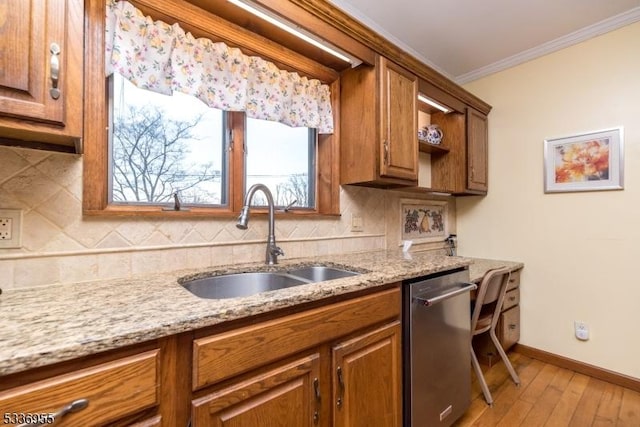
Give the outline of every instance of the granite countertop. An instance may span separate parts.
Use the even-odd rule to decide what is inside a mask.
[[[390,250],[319,257],[282,260],[276,269],[321,263],[358,270],[364,274],[324,282],[307,284],[246,297],[221,300],[202,299],[191,294],[178,283],[180,278],[247,271],[262,271],[267,267],[260,263],[212,267],[208,269],[187,270],[128,278],[4,291],[0,297],[0,376],[167,336],[321,299],[460,267],[470,266],[470,279],[477,282],[488,269],[506,265],[515,270],[522,267],[522,263],[436,255],[426,252],[412,252],[409,260],[398,250]]]

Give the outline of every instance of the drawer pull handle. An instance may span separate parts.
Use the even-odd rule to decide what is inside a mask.
[[[321,396],[319,386],[319,382],[318,378],[314,378],[313,383],[315,397],[316,401],[320,402],[321,400]]]
[[[337,370],[336,370],[339,387],[339,395],[336,403],[338,408],[342,407],[344,391],[345,387],[343,375],[341,367],[337,367]]]
[[[512,323],[513,324],[509,324],[509,329],[514,330],[517,328],[517,325]]]
[[[50,46],[50,51],[51,55],[50,62],[50,69],[51,81],[50,95],[55,101],[60,97],[61,93],[58,87],[59,82],[60,66],[59,56],[61,52],[60,46],[56,43],[52,43]]]
[[[508,299],[511,301],[515,301],[516,299],[516,297],[514,296],[512,296]]]
[[[78,399],[65,406],[55,413],[51,415],[51,418],[49,418],[45,421],[41,422],[27,423],[19,425],[18,427],[33,427],[42,426],[53,425],[60,421],[62,418],[68,414],[78,412],[86,408],[89,403],[89,399]]]
[[[383,145],[384,149],[384,163],[385,165],[389,165],[389,144],[387,140],[385,140]]]

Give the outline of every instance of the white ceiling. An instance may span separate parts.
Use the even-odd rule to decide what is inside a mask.
[[[397,45],[451,79],[461,84],[518,64],[640,20],[640,0],[329,0],[335,5]]]

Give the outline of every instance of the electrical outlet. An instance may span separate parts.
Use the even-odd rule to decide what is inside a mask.
[[[20,248],[21,245],[22,210],[16,209],[0,209],[0,248]]]
[[[574,321],[574,325],[575,333],[576,338],[583,341],[587,341],[589,338],[589,330],[588,326],[585,322],[579,321]]]
[[[13,222],[12,218],[0,218],[0,240],[11,240],[12,238],[12,230]]]

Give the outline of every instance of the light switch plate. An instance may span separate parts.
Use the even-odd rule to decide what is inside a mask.
[[[5,248],[21,248],[22,246],[21,238],[22,232],[22,210],[18,209],[0,209],[0,249]]]
[[[364,231],[364,221],[362,216],[357,214],[352,214],[351,219],[351,231],[354,232],[360,232]]]

